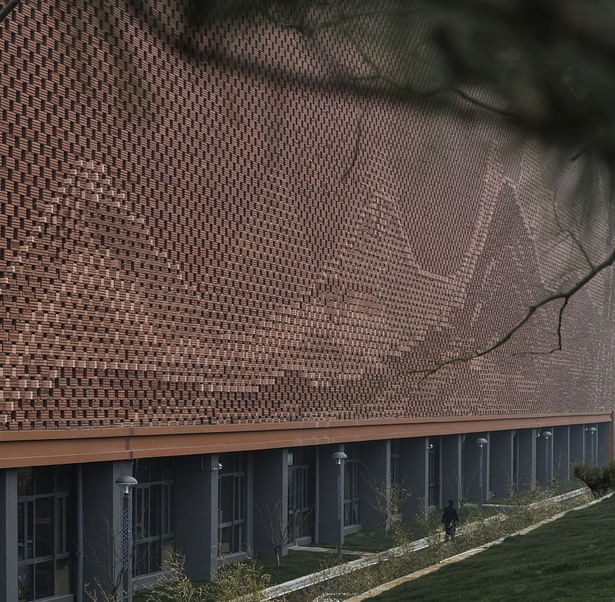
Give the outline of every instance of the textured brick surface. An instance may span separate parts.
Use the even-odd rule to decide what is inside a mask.
[[[227,25],[212,26],[205,41],[191,40],[208,50],[223,46],[241,64],[256,63],[254,70],[184,58],[151,30],[151,15],[181,38],[181,21],[171,8],[150,15],[150,22],[108,3],[24,2],[0,26],[0,268],[3,330],[1,333],[0,420],[6,430],[137,424],[212,424],[235,422],[593,411],[612,408],[612,310],[609,309],[610,272],[590,285],[571,301],[564,320],[564,352],[529,356],[520,352],[551,349],[556,344],[557,304],[538,313],[505,347],[484,358],[443,369],[422,383],[414,371],[491,344],[521,317],[530,304],[575,280],[588,266],[573,237],[591,241],[586,246],[593,262],[604,256],[608,220],[595,213],[589,222],[567,202],[581,194],[599,195],[604,177],[597,169],[587,184],[582,178],[584,159],[574,162],[514,133],[501,121],[452,99],[452,109],[443,112],[429,102],[412,106],[382,96],[356,97],[329,88],[314,89],[297,83],[297,76],[331,74],[333,58],[360,66],[360,61],[333,39],[321,39],[325,52],[318,53],[299,34],[258,26],[239,34]]]

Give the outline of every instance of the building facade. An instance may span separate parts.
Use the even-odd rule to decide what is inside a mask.
[[[382,526],[373,498],[396,483],[411,492],[401,512],[409,516],[447,500],[478,499],[567,478],[574,462],[602,463],[613,455],[613,320],[611,271],[604,271],[569,299],[559,298],[541,308],[508,339],[511,330],[539,300],[567,290],[604,258],[612,240],[605,168],[583,156],[576,160],[516,129],[505,118],[451,92],[440,98],[415,93],[410,101],[386,88],[357,88],[354,83],[375,76],[359,47],[324,27],[315,35],[256,16],[198,21],[172,3],[120,4],[42,0],[18,3],[0,23],[0,265],[3,320],[0,425],[0,600],[83,600],[85,585],[111,588],[122,579],[123,494],[115,481],[133,475],[130,577],[136,586],[148,586],[159,576],[170,549],[183,552],[189,577],[211,578],[221,560],[271,554],[276,530],[284,529],[298,543],[335,541],[337,472],[332,453],[346,452],[342,486],[345,533]],[[424,93],[433,82],[434,73],[417,70],[411,84]],[[597,199],[589,217],[578,198]],[[486,354],[480,353],[506,337],[506,343]]]

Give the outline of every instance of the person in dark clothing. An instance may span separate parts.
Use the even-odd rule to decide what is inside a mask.
[[[443,512],[442,521],[445,531],[445,540],[454,539],[455,535],[456,527],[459,521],[458,513],[454,507],[454,503],[453,500],[448,500],[448,507],[445,508]]]

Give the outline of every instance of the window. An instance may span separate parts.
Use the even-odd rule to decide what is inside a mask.
[[[25,468],[17,471],[18,485],[18,588],[19,602],[24,602],[72,592],[71,517],[71,467],[57,467]]]
[[[359,490],[359,462],[360,462],[358,445],[354,444],[352,445],[348,444],[344,446],[347,458],[344,464],[344,526],[360,524],[359,505],[360,507]]]
[[[246,459],[244,454],[236,453],[219,455],[219,462],[223,465],[218,474],[218,511],[219,517],[218,550],[219,556],[247,551],[246,501],[247,493]]]
[[[133,527],[134,541],[133,574],[137,576],[150,574],[162,570],[163,562],[167,559],[175,544],[174,466],[173,459],[149,459],[147,460],[137,460],[135,464],[135,476],[138,482],[133,492]]]
[[[297,448],[288,450],[288,532],[293,543],[298,539],[312,537],[314,513],[313,503],[314,497],[314,452],[312,448]]]

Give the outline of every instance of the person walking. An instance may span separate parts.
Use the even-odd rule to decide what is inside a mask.
[[[454,506],[453,500],[448,500],[448,507],[445,508],[443,512],[442,521],[445,531],[445,541],[455,538],[456,527],[459,522],[458,514]]]

